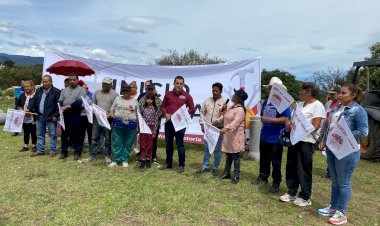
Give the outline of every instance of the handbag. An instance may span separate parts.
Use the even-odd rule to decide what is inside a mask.
[[[126,121],[125,123],[123,119],[119,117],[115,117],[112,122],[112,126],[116,128],[131,129],[136,129],[137,124],[136,121]]]

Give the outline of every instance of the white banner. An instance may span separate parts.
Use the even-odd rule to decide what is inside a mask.
[[[84,108],[85,108],[86,113],[89,123],[91,123],[92,125],[93,121],[93,109],[91,105],[85,100],[86,99],[82,97],[84,96],[81,96]]]
[[[59,111],[59,115],[60,114],[58,123],[60,124],[63,130],[65,130],[65,126],[64,117],[61,107],[59,103],[57,103]]]
[[[171,115],[171,121],[173,124],[175,131],[178,131],[189,126],[189,125],[193,124],[193,122],[189,113],[188,114],[188,110],[185,105],[181,105],[183,106],[176,111],[176,112]]]
[[[4,126],[3,131],[10,132],[18,132],[18,133],[22,132],[22,128],[25,115],[25,112],[23,111],[11,109],[8,109],[6,117],[5,125]]]
[[[292,122],[293,127],[290,133],[290,138],[291,142],[293,145],[297,143],[315,130],[314,126],[312,125],[302,113],[298,105],[296,105],[296,107],[293,113],[291,122]]]
[[[143,118],[140,112],[141,111],[136,111],[138,112],[139,128],[140,131],[139,132],[143,134],[152,134],[152,131],[151,130],[144,119]]]
[[[100,126],[102,126],[110,130],[111,130],[111,127],[108,120],[107,116],[107,112],[100,107],[95,104],[92,105],[93,111],[93,112],[95,115]]]
[[[278,84],[276,83],[272,86],[270,94],[268,98],[268,104],[270,103],[276,108],[279,113],[280,114],[284,112],[288,107],[290,107],[294,100],[290,94],[288,94],[286,90]]]
[[[328,134],[326,145],[336,157],[339,160],[356,151],[357,151],[361,150],[358,144],[344,119],[344,117],[341,117],[341,118],[335,126]]]
[[[245,103],[247,107],[247,118],[253,115],[257,109],[254,108],[261,98],[261,77],[260,58],[239,61],[213,65],[179,66],[134,65],[122,64],[89,59],[49,50],[45,50],[45,55],[43,69],[43,74],[49,74],[46,70],[49,66],[58,61],[63,60],[77,60],[86,64],[94,70],[96,74],[92,76],[80,77],[89,87],[90,91],[94,92],[101,88],[101,82],[104,77],[109,77],[113,78],[113,88],[119,93],[122,83],[127,82],[136,81],[138,85],[138,93],[144,92],[144,81],[152,79],[156,88],[157,93],[163,98],[166,92],[173,89],[174,76],[180,75],[185,78],[185,90],[192,95],[196,109],[195,115],[192,119],[193,123],[187,128],[185,136],[184,142],[203,143],[203,136],[199,122],[199,111],[204,100],[208,97],[212,96],[212,84],[216,82],[221,82],[224,86],[222,96],[227,99],[231,99],[235,89],[243,87],[249,96]],[[51,74],[54,86],[58,88],[63,88],[65,76],[59,76]],[[162,134],[159,139],[163,139]],[[162,127],[161,132],[165,129]]]
[[[218,141],[221,134],[220,129],[219,129],[211,124],[209,121],[205,119],[204,122],[204,138],[205,142],[207,142],[210,155],[211,154],[214,152],[214,151]]]

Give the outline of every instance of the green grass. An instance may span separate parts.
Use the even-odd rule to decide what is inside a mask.
[[[72,155],[64,161],[46,156],[31,158],[28,153],[21,153],[17,151],[22,145],[22,136],[14,137],[9,133],[4,133],[1,125],[0,140],[0,225],[325,225],[327,218],[315,215],[315,209],[328,205],[331,181],[322,177],[326,167],[325,158],[319,153],[315,153],[314,157],[312,206],[303,209],[292,204],[285,204],[278,201],[278,196],[286,192],[285,182],[281,184],[280,194],[273,195],[267,192],[269,185],[254,186],[249,182],[258,176],[258,163],[253,161],[242,161],[241,181],[236,185],[232,185],[229,180],[225,181],[218,180],[209,173],[200,175],[194,173],[201,166],[202,154],[202,146],[194,145],[187,145],[186,172],[180,176],[175,170],[159,171],[155,166],[149,170],[139,170],[134,160],[134,153],[127,169],[120,167],[108,168],[101,155],[94,163],[80,164],[72,160]],[[376,225],[380,223],[380,164],[361,160],[353,178],[353,196],[349,206],[349,224],[354,225]],[[161,163],[165,155],[162,142],[158,152]],[[283,176],[285,172],[286,151],[283,157]],[[88,148],[83,155],[87,158]],[[222,167],[225,160],[223,156]]]

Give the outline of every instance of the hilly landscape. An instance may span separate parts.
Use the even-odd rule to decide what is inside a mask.
[[[19,55],[11,55],[4,53],[0,53],[0,64],[5,61],[9,60],[13,61],[15,66],[34,66],[39,64],[43,64],[43,57],[35,57]]]

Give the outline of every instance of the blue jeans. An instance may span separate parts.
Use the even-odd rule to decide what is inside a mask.
[[[48,128],[50,139],[50,148],[49,153],[55,153],[56,151],[57,137],[56,130],[57,126],[57,122],[52,121],[48,121],[41,119],[37,119],[37,139],[38,137],[37,152],[40,153],[44,153],[45,149],[45,141],[46,127]]]
[[[221,158],[221,153],[222,137],[224,136],[220,135],[218,139],[217,143],[215,147],[214,154],[214,163],[213,168],[214,170],[218,170],[220,164]],[[204,154],[203,165],[203,169],[209,169],[210,156],[211,156],[210,152],[209,151],[208,144],[205,140],[204,143]]]
[[[331,199],[331,208],[341,211],[342,213],[346,213],[348,205],[351,195],[352,191],[351,182],[352,175],[360,159],[360,151],[352,153],[345,157],[340,160],[338,160],[332,152],[327,148],[327,158],[328,166],[330,174],[332,180]]]
[[[166,162],[167,166],[172,167],[173,161],[173,154],[174,150],[173,145],[173,138],[175,137],[176,142],[178,150],[179,166],[184,168],[185,164],[185,151],[184,140],[184,136],[186,129],[186,128],[183,129],[176,132],[175,131],[174,127],[171,121],[169,121],[165,123],[165,132],[166,152]]]
[[[97,153],[99,146],[100,139],[103,135],[105,139],[104,152],[105,156],[110,156],[111,154],[111,131],[104,127],[99,125],[98,121],[97,120],[95,116],[93,119],[92,136],[92,138],[90,152],[90,156],[94,157],[98,154]]]

